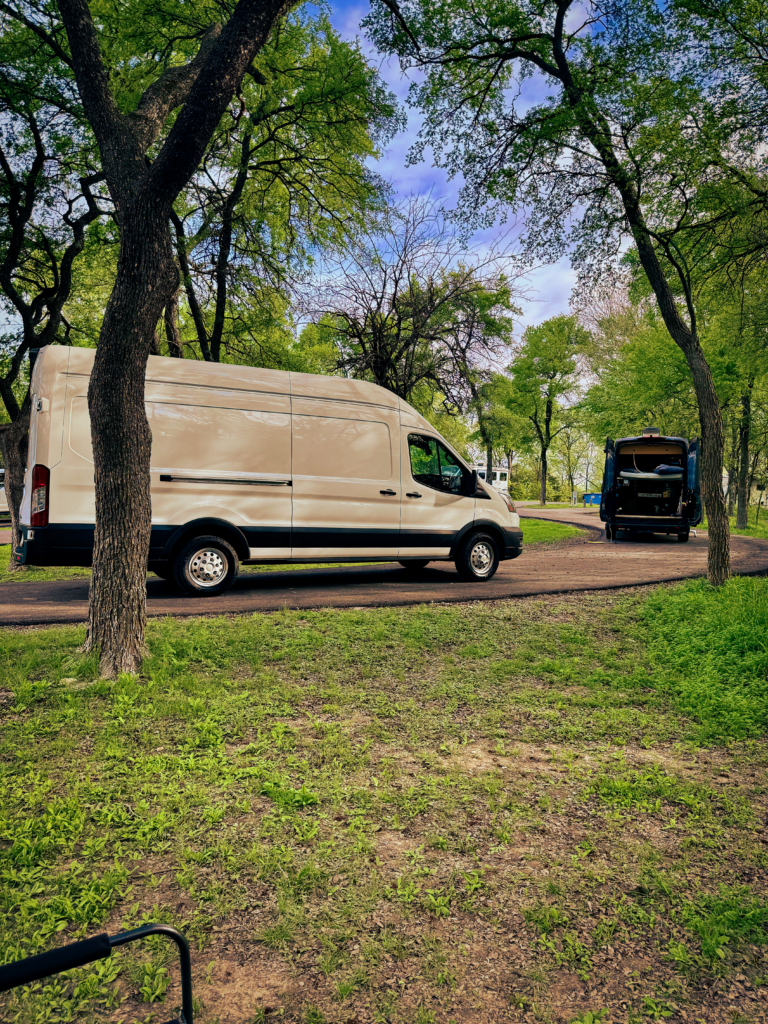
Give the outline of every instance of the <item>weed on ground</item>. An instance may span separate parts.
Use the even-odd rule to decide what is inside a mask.
[[[766,667],[757,654],[759,618],[750,637],[744,608],[765,598],[767,582],[748,580],[715,592],[693,586],[588,593],[479,604],[277,614],[150,623],[144,675],[100,681],[94,658],[78,653],[82,628],[3,632],[0,671],[0,962],[85,936],[160,919],[180,927],[192,941],[198,1021],[236,1024],[283,1020],[303,1024],[463,1024],[501,1021],[729,1024],[765,1021],[768,983],[767,869],[768,757],[757,716],[744,728],[743,709],[685,714],[686,701],[669,681],[699,664],[711,683],[734,677],[724,625],[731,621],[751,659],[749,679],[766,681]],[[178,974],[168,942],[160,939],[0,998],[0,1017],[16,1022],[165,1021],[179,1004]],[[698,662],[674,663],[682,644],[702,643],[696,616],[723,627]],[[681,615],[690,600],[698,616]]]

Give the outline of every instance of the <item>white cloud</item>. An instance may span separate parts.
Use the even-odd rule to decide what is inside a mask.
[[[360,23],[370,9],[368,3],[342,2],[333,5],[330,19],[342,38],[358,40],[363,50],[378,67],[382,79],[397,98],[407,115],[407,125],[389,144],[375,165],[377,171],[394,185],[397,195],[403,197],[412,193],[423,194],[431,193],[445,202],[447,208],[455,207],[462,182],[460,175],[450,179],[444,169],[433,166],[430,151],[425,154],[425,161],[407,167],[407,154],[417,138],[420,125],[420,113],[406,104],[410,81],[401,72],[398,61],[394,58],[382,59],[361,32]],[[556,264],[535,269],[529,273],[529,298],[523,302],[522,326],[539,323],[551,316],[568,312],[570,292],[575,282],[575,276],[566,259]],[[524,82],[520,98],[524,107],[542,101],[547,93],[547,85],[539,75]],[[510,230],[507,225],[476,233],[472,242],[490,245],[499,232]]]

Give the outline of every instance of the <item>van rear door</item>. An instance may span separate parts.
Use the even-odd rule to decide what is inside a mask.
[[[606,456],[605,461],[600,508],[600,521],[606,521],[611,518],[614,512],[615,500],[612,492],[615,479],[615,443],[613,439],[607,437],[605,451]]]
[[[702,509],[700,487],[699,448],[699,439],[695,437],[689,441],[687,459],[687,480],[686,513],[691,525],[697,525],[702,520]]]
[[[322,559],[397,558],[399,542],[401,489],[400,482],[400,455],[397,445],[399,430],[399,410],[354,402],[294,396],[292,403],[293,515],[292,536],[292,559]]]

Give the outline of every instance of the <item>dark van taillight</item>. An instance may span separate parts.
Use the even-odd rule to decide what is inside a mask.
[[[47,467],[40,465],[35,465],[32,471],[31,520],[30,526],[35,527],[44,527],[48,525],[49,517],[49,506],[48,502],[50,479],[50,472]]]

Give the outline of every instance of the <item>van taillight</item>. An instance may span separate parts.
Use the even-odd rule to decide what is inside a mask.
[[[32,471],[31,520],[30,526],[35,527],[44,527],[48,525],[49,517],[48,497],[50,480],[50,472],[47,467],[40,465],[35,465]]]

